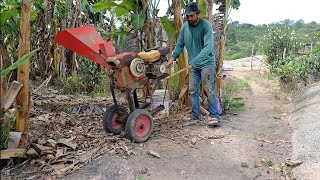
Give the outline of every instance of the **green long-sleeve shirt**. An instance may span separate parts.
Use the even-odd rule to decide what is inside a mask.
[[[207,66],[215,64],[215,60],[213,42],[214,37],[213,34],[212,26],[207,20],[200,19],[199,25],[193,26],[189,26],[188,22],[184,23],[180,31],[180,32],[175,49],[172,55],[175,59],[179,57],[183,50],[184,46],[186,47],[188,53],[189,59],[189,63],[192,67],[196,69],[200,69]]]

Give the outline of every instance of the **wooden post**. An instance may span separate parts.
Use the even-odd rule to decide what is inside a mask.
[[[25,62],[25,63],[18,67],[17,81],[24,85],[23,86],[18,95],[16,101],[16,110],[18,111],[16,117],[16,130],[23,133],[21,140],[21,147],[26,148],[29,142],[28,132],[29,122],[30,95],[29,90],[29,82],[30,64],[29,60]],[[19,59],[30,52],[30,18],[31,0],[22,0],[22,6],[20,22],[19,45],[18,51],[18,55]]]
[[[254,55],[253,57],[254,53],[254,46],[255,48],[254,44],[252,47],[252,51],[251,62],[251,70],[253,70],[253,61]]]
[[[286,57],[286,52],[287,48],[285,47],[283,52],[283,56],[282,59],[284,60]]]

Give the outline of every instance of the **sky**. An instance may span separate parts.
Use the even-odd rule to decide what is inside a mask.
[[[232,10],[230,17],[233,21],[238,21],[242,23],[248,23],[256,25],[261,24],[267,24],[281,21],[285,19],[290,19],[296,21],[302,19],[306,23],[313,21],[320,23],[320,0],[240,0],[241,5],[238,10]],[[168,4],[168,0],[160,0],[159,8],[160,10],[159,15],[162,16],[164,15],[167,9]],[[213,8],[216,9],[216,7]]]

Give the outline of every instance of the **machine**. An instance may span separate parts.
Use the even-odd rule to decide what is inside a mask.
[[[159,88],[160,82],[168,77],[165,65],[167,61],[166,55],[169,53],[169,49],[164,47],[159,47],[148,49],[142,52],[127,52],[116,55],[111,42],[105,42],[93,26],[84,26],[82,27],[70,29],[59,32],[55,37],[54,42],[85,57],[94,62],[95,62],[108,69],[108,75],[111,79],[110,87],[113,99],[113,105],[107,108],[103,116],[103,128],[108,133],[119,134],[124,130],[127,137],[135,142],[145,142],[150,136],[154,125],[153,116],[164,109],[164,105],[160,105],[155,108],[151,108],[152,100],[152,96],[155,90]],[[117,101],[115,90],[119,91],[125,95],[127,103],[121,104]],[[138,101],[137,89],[142,89],[144,93],[144,97],[142,101]]]

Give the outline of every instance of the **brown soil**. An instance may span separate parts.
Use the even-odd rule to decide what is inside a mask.
[[[229,114],[223,116],[222,127],[212,128],[207,127],[205,123],[197,123],[185,120],[189,112],[189,108],[172,106],[169,118],[156,119],[154,132],[147,142],[139,144],[131,143],[121,135],[115,136],[110,134],[106,135],[101,127],[101,116],[105,104],[110,104],[112,99],[85,100],[73,97],[58,96],[43,95],[34,97],[38,102],[32,116],[30,130],[34,144],[48,145],[45,140],[52,139],[56,141],[62,138],[68,139],[77,145],[76,150],[62,145],[53,150],[53,157],[47,154],[34,158],[24,166],[14,169],[7,168],[2,171],[7,173],[1,177],[9,179],[30,177],[37,178],[53,178],[70,174],[65,179],[110,179],[110,176],[101,176],[107,169],[121,173],[115,164],[125,164],[125,169],[131,169],[136,179],[224,179],[291,179],[290,169],[283,164],[291,155],[291,131],[286,114],[288,102],[279,89],[276,81],[267,79],[266,69],[261,65],[261,61],[256,59],[253,70],[248,66],[248,59],[228,63],[235,67],[235,71],[227,72],[226,83],[232,83],[234,77],[247,81],[252,89],[238,92],[233,96],[245,98],[245,106],[243,111],[233,115]],[[59,148],[65,148],[66,152],[71,152],[72,156],[69,154],[63,163],[63,167],[70,167],[59,171],[57,166],[49,165]],[[101,157],[110,157],[114,155],[126,161],[114,164],[98,162],[94,159]],[[92,173],[92,169],[103,169],[103,172],[96,173]],[[122,179],[115,174],[112,179]],[[160,156],[156,158],[151,152]]]

